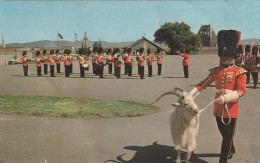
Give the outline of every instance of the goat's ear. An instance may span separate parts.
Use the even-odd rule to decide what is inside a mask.
[[[174,107],[176,107],[180,105],[180,103],[179,103],[170,104]]]

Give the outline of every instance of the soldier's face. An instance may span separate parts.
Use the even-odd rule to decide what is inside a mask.
[[[233,58],[231,57],[221,57],[221,61],[223,65],[229,65],[233,63]]]

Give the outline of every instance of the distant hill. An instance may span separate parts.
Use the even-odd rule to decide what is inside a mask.
[[[14,47],[18,48],[22,48],[26,47],[31,48],[37,47],[41,48],[48,47],[58,47],[58,42],[56,41],[45,40],[41,40],[41,41],[30,42],[26,43],[14,43],[6,44],[6,47],[14,48]],[[111,42],[101,41],[104,48],[108,48],[110,47],[112,48],[127,47],[134,43],[134,41],[122,42]],[[254,45],[260,45],[260,39],[243,39],[245,40],[240,40],[240,42],[239,44],[245,45],[246,43],[251,45],[253,41],[254,43]],[[59,41],[59,47],[66,46],[73,46],[74,44],[74,42],[70,41]],[[82,41],[79,41],[78,44],[79,48],[83,47],[82,46]],[[90,45],[91,43],[93,46],[94,41],[90,41]],[[157,44],[157,45],[161,46],[158,44]]]
[[[37,47],[41,48],[48,47],[58,47],[58,43],[57,41],[43,40],[42,41],[38,41],[25,43],[14,43],[6,44],[6,47],[15,48],[13,47],[21,48],[25,47],[32,48]],[[125,47],[130,46],[130,45],[135,42],[111,42],[101,41],[104,48],[112,47],[114,48]],[[66,46],[73,46],[74,44],[74,42],[70,41],[59,41],[59,47]],[[78,44],[79,48],[83,47],[82,46],[82,41],[79,41]],[[90,45],[91,43],[93,46],[94,41],[90,41]]]

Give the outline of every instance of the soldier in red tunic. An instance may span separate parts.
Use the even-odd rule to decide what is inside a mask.
[[[259,52],[259,47],[257,46],[253,46],[252,50],[252,54],[249,60],[250,67],[251,77],[252,75],[254,85],[253,88],[256,89],[258,81],[258,74],[260,67],[258,67],[259,63],[257,56],[257,55]]]
[[[148,77],[152,77],[152,69],[153,57],[151,55],[151,50],[149,49],[147,49],[147,58],[148,72]]]
[[[189,59],[190,58],[189,53],[189,48],[186,48],[184,52],[185,53],[179,53],[179,56],[183,57],[183,61],[182,64],[184,73],[184,77],[187,78],[188,78],[188,73]]]
[[[244,68],[233,66],[233,60],[236,56],[237,51],[237,44],[239,43],[241,32],[232,30],[221,30],[218,34],[218,54],[220,58],[221,62],[220,66],[214,68],[210,70],[210,73],[206,79],[199,83],[196,87],[191,90],[190,95],[194,98],[202,91],[208,87],[211,83],[215,81],[216,92],[215,96],[214,113],[216,120],[218,128],[222,136],[222,142],[219,163],[227,163],[229,158],[230,160],[235,152],[235,149],[233,144],[233,140],[238,113],[238,102],[239,98],[245,95],[246,91],[246,72],[247,72]]]
[[[250,45],[246,45],[245,50],[245,56],[244,63],[244,67],[247,72],[246,75],[247,77],[246,84],[249,84],[250,82],[250,65],[249,61],[251,57],[251,52],[252,46]]]

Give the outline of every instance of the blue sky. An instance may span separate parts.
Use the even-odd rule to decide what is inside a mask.
[[[216,33],[222,29],[232,29],[242,31],[242,39],[256,38],[260,39],[260,1],[256,0],[216,1],[193,1],[0,1],[0,33],[4,32],[5,43],[22,43],[43,40],[57,40],[57,31],[62,34],[65,40],[74,41],[74,33],[78,33],[79,40],[82,40],[85,32],[87,32],[88,39],[92,41],[102,40],[111,42],[134,41],[141,38],[143,35],[150,40],[154,40],[153,33],[166,22],[184,22],[190,26],[193,33],[197,33],[201,25],[211,24]]]

